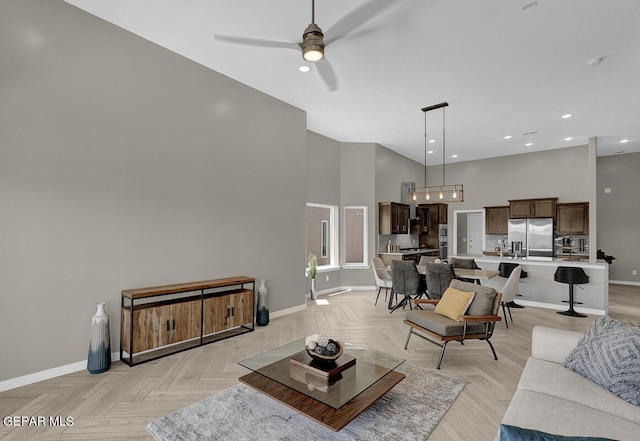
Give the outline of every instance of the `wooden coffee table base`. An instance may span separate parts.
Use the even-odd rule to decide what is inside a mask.
[[[391,371],[367,389],[338,409],[329,406],[255,372],[243,376],[239,378],[241,382],[253,388],[303,414],[317,422],[334,431],[339,431],[402,380],[406,375],[396,371]]]

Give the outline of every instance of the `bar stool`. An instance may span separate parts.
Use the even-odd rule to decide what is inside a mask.
[[[576,317],[586,317],[588,316],[575,311],[573,306],[574,304],[574,284],[584,284],[589,282],[589,278],[581,267],[571,267],[559,266],[554,275],[554,281],[569,284],[569,310],[565,311],[557,311],[558,314]]]
[[[505,278],[509,278],[514,269],[520,265],[516,263],[506,262],[501,262],[498,267],[499,276]],[[518,304],[511,300],[507,305],[511,308],[526,308],[523,306]],[[523,268],[521,271],[520,279],[527,278],[528,274]],[[515,295],[520,296],[520,293]]]

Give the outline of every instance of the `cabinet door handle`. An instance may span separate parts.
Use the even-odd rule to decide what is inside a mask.
[[[175,330],[175,319],[173,319],[172,322],[172,329]]]
[[[166,331],[170,331],[170,324],[168,319],[166,322]]]
[[[236,315],[234,313],[234,307],[231,307],[231,316],[232,316]]]

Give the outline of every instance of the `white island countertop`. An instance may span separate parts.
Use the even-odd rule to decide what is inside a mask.
[[[500,262],[518,263],[527,273],[527,277],[520,280],[518,292],[521,296],[516,297],[516,303],[533,306],[563,310],[568,309],[568,304],[562,301],[568,300],[570,285],[554,281],[554,273],[559,266],[583,268],[590,281],[586,284],[574,285],[574,294],[576,302],[583,302],[574,306],[575,310],[582,313],[602,315],[607,313],[608,302],[609,266],[603,259],[595,262],[583,261],[570,261],[548,257],[517,258],[493,256],[475,256],[457,255],[452,257],[467,259],[474,259],[480,268],[488,270],[497,270]],[[495,277],[483,283],[500,290],[503,286],[507,279],[500,277]]]

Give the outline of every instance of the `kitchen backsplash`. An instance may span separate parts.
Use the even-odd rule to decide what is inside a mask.
[[[402,248],[419,248],[419,235],[407,234],[397,234],[393,235],[378,235],[378,252],[386,252],[386,247],[389,243],[398,245]]]

